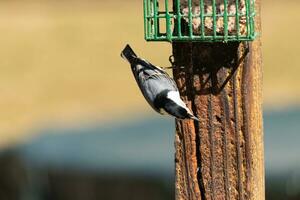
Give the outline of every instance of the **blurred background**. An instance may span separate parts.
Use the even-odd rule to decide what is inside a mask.
[[[146,43],[143,38],[142,1],[137,0],[125,1],[59,0],[0,0],[0,171],[0,200],[41,200],[48,199],[63,200],[126,199],[131,200],[140,199],[141,194],[147,199],[163,200],[174,198],[174,163],[174,123],[173,119],[156,115],[145,102],[135,83],[128,65],[120,57],[120,52],[126,43],[130,43],[140,55],[162,66],[169,66],[168,58],[171,53],[171,45],[167,43]],[[266,189],[267,199],[300,199],[300,94],[299,63],[300,43],[297,39],[299,34],[300,4],[298,0],[283,1],[277,0],[263,0],[262,5],[262,17],[263,31],[262,35],[264,64],[264,119],[266,175]]]

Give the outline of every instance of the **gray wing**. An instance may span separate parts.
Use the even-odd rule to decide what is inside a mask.
[[[153,100],[155,99],[153,98],[161,92],[165,90],[177,91],[178,90],[176,85],[174,81],[167,75],[167,76],[163,74],[158,74],[160,75],[156,75],[148,77],[143,83],[145,88],[147,88],[146,92],[150,99]]]
[[[176,84],[172,78],[163,70],[154,66],[152,66],[156,68],[146,68],[142,65],[141,67],[137,74],[136,78],[139,86],[144,96],[151,106],[153,107],[152,103],[150,102],[153,102],[155,97],[161,92],[164,90],[178,91],[177,85]]]

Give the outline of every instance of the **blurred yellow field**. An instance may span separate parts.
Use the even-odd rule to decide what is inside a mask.
[[[299,74],[300,70],[299,65],[300,42],[298,38],[300,29],[300,25],[296,22],[300,20],[299,12],[300,4],[298,1],[289,1],[281,3],[283,1],[263,1],[262,19],[263,27],[262,39],[263,43],[264,73],[264,94],[265,106],[279,107],[283,107],[295,105],[300,105],[300,83]],[[286,13],[282,12],[286,11]]]
[[[139,113],[152,112],[140,94],[134,81],[128,65],[119,56],[120,52],[125,44],[130,43],[144,57],[159,65],[168,66],[168,58],[171,53],[171,46],[167,43],[146,43],[143,38],[142,1],[38,1],[0,1],[0,8],[0,111],[0,146],[20,140],[22,134],[28,136],[32,129],[49,124],[70,123],[74,124],[95,121],[110,120],[115,117],[119,118],[138,117]],[[264,94],[266,106],[279,107],[300,103],[300,81],[297,74],[300,70],[298,65],[299,41],[295,40],[299,34],[300,27],[291,20],[298,22],[300,18],[298,14],[300,4],[296,1],[282,3],[268,0],[263,2],[263,26],[264,80]],[[281,10],[288,10],[287,14],[280,16]]]

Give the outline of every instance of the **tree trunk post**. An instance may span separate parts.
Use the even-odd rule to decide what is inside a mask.
[[[188,120],[176,120],[176,131],[175,142],[176,154],[175,158],[176,172],[176,180],[175,187],[177,200],[265,200],[264,185],[264,169],[262,111],[262,72],[261,43],[259,38],[252,42],[211,43],[173,42],[174,67],[173,74],[181,95],[187,104],[199,118],[199,122]],[[260,33],[260,0],[256,0],[256,32]]]

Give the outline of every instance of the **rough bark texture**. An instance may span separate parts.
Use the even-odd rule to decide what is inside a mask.
[[[183,200],[233,200],[237,199],[244,200],[264,200],[264,177],[262,111],[261,105],[262,94],[261,44],[259,38],[255,41],[250,43],[173,43],[174,69],[173,73],[183,99],[199,118],[201,122],[195,122],[191,120],[182,121],[176,120],[176,136],[175,140],[176,152],[176,200]],[[257,16],[256,29],[260,32],[259,18]],[[258,11],[260,1],[256,1]]]

